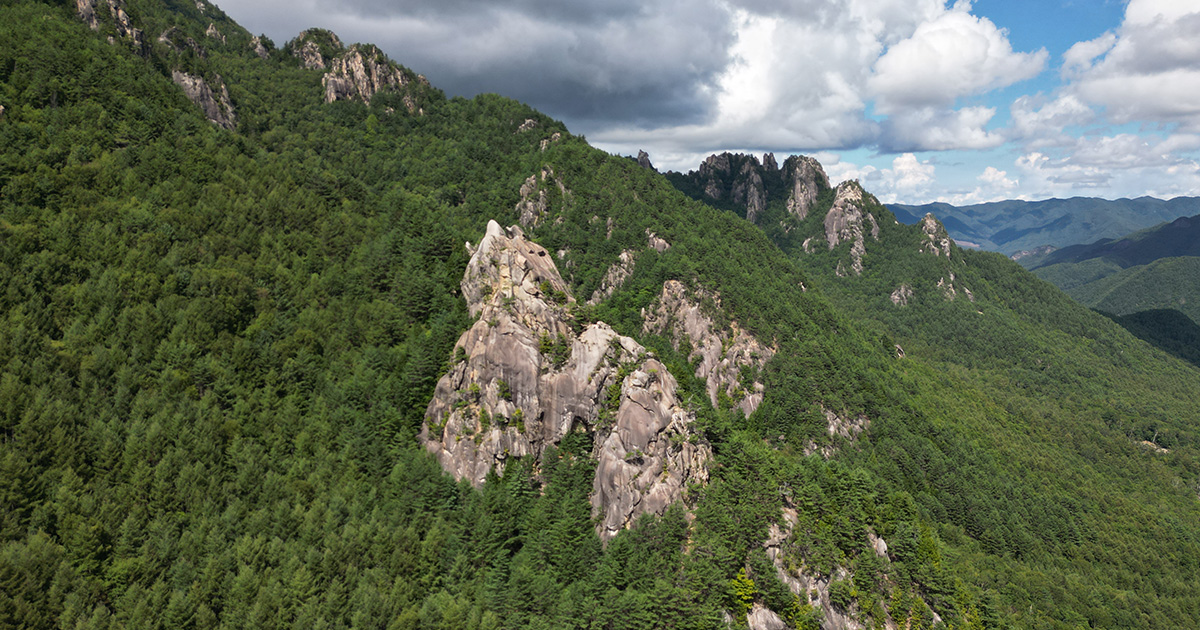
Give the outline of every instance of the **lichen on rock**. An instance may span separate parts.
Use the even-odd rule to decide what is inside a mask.
[[[449,474],[480,486],[490,471],[501,473],[507,458],[529,456],[537,459],[572,432],[590,433],[597,465],[591,498],[599,535],[606,540],[644,513],[662,513],[669,505],[682,499],[689,482],[705,483],[711,451],[690,428],[695,416],[678,403],[675,378],[635,340],[618,334],[601,321],[582,327],[571,315],[574,299],[546,249],[526,239],[517,225],[505,230],[492,220],[478,246],[473,249],[461,286],[470,314],[479,318],[455,345],[456,363],[439,381],[427,410],[420,438]]]

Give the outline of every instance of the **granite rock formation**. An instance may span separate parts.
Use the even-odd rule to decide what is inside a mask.
[[[479,319],[455,344],[455,363],[439,381],[419,438],[449,474],[479,486],[490,470],[501,474],[507,458],[530,456],[536,460],[574,431],[590,434],[597,463],[591,500],[599,534],[606,541],[644,513],[660,513],[682,497],[689,482],[706,483],[711,450],[690,429],[695,416],[681,406],[676,396],[676,379],[635,340],[618,334],[601,321],[581,328],[570,314],[574,300],[547,250],[526,239],[517,225],[505,230],[492,221],[478,247],[467,247],[472,256],[460,285],[471,314]]]
[[[659,297],[649,310],[643,313],[643,330],[648,333],[669,335],[676,349],[685,338],[692,348],[688,361],[700,360],[694,376],[705,380],[711,403],[717,407],[721,391],[730,397],[746,416],[751,415],[763,400],[764,387],[757,375],[775,353],[772,347],[764,345],[733,321],[722,328],[705,311],[705,307],[720,308],[720,297],[705,291],[690,291],[680,282],[672,280],[665,283]]]
[[[944,226],[932,213],[928,213],[921,220],[919,226],[928,241],[922,243],[920,251],[926,253],[931,253],[937,256],[945,255],[949,260],[951,253],[951,240]]]
[[[843,242],[851,242],[851,267],[856,275],[861,275],[863,269],[862,257],[865,252],[865,233],[868,229],[873,239],[878,240],[880,228],[874,216],[863,209],[864,191],[855,180],[841,183],[835,190],[835,200],[824,220],[825,235],[830,251]],[[844,270],[839,262],[838,270],[840,275],[844,275]]]
[[[788,181],[789,189],[786,205],[788,212],[801,220],[805,219],[810,211],[815,207],[820,191],[831,187],[828,178],[821,165],[816,159],[805,156],[792,156],[785,161],[784,166]]]
[[[234,130],[238,122],[225,85],[219,75],[214,77],[215,90],[203,78],[175,70],[172,74],[173,81],[180,86],[191,101],[200,107],[209,121],[225,129]]]
[[[99,30],[101,25],[97,10],[98,3],[102,2],[107,5],[115,28],[119,36],[132,42],[136,49],[142,49],[145,43],[142,30],[134,27],[132,20],[127,13],[125,0],[75,0],[77,14],[94,31]]]

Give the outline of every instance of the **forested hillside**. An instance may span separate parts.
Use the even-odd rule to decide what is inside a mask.
[[[1194,320],[1200,319],[1200,292],[1195,281],[1200,265],[1200,222],[1197,217],[1181,217],[1173,221],[1116,239],[1103,239],[1087,245],[1075,245],[1021,262],[1039,277],[1053,283],[1084,305],[1118,315],[1129,315],[1143,311],[1173,308]]]
[[[686,197],[658,174],[592,148],[558,122],[503,97],[449,98],[371,46],[345,45],[326,31],[309,31],[283,46],[245,32],[205,0],[21,1],[0,4],[0,569],[0,626],[32,628],[579,628],[862,627],[959,628],[1188,627],[1200,620],[1200,544],[1196,412],[1200,371],[1147,346],[997,255],[966,253],[920,227],[903,226],[857,185],[833,190],[810,176],[801,205],[785,195],[765,199],[759,224]],[[609,325],[643,353],[629,363],[618,350],[603,404],[627,398],[633,381],[677,382],[677,417],[692,445],[712,455],[678,500],[602,540],[594,503],[597,454],[613,430],[605,408],[534,455],[509,458],[477,486],[448,474],[417,436],[435,433],[438,381],[472,366],[460,335],[494,325],[468,311],[482,298],[509,309],[504,295],[475,295],[468,263],[500,265],[476,256],[492,220],[522,230],[556,272],[529,285],[565,332],[535,340],[538,377],[557,378],[577,354],[568,336]],[[473,418],[476,439],[525,433],[517,387],[492,381],[441,403]],[[676,286],[716,346],[650,324]],[[711,387],[707,348],[734,378]],[[735,368],[726,361],[735,342],[761,349]],[[503,420],[481,406],[486,395],[506,402]],[[824,227],[836,209],[836,246]],[[788,173],[813,172],[796,159]]]

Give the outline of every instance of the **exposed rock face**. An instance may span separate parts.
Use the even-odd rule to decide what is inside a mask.
[[[913,290],[908,284],[902,284],[889,296],[893,304],[899,306],[907,306],[908,302],[913,296]]]
[[[226,41],[226,37],[216,28],[215,23],[210,23],[206,31],[206,36],[213,39],[217,40],[224,44]]]
[[[810,210],[815,206],[820,190],[830,188],[830,184],[828,178],[819,162],[813,158],[805,156],[792,156],[785,161],[784,167],[791,187],[787,202],[787,208],[790,213],[802,220],[806,218]]]
[[[599,286],[588,301],[589,306],[598,304],[612,295],[632,275],[634,266],[634,254],[632,250],[623,250],[619,256],[618,262],[613,264],[607,271]]]
[[[670,243],[659,237],[653,232],[647,230],[648,243],[648,247],[660,253],[664,252],[671,247]],[[611,234],[611,224],[610,226],[610,236]]]
[[[522,133],[536,129],[539,125],[538,121],[531,119],[527,119],[517,128],[517,133]]]
[[[558,142],[561,138],[561,132],[555,132],[548,138],[543,139],[540,143],[540,150],[544,152],[552,144]]]
[[[519,191],[521,198],[515,208],[519,214],[519,220],[522,225],[528,227],[539,225],[545,216],[549,208],[549,200],[545,189],[539,185],[539,175],[532,175],[524,182]],[[555,182],[563,198],[567,198],[569,193],[561,179],[555,176],[554,170],[548,166],[544,166],[540,173],[540,182]]]
[[[325,89],[325,102],[330,103],[342,99],[358,99],[368,104],[376,92],[386,89],[400,90],[413,83],[428,87],[428,83],[423,77],[414,76],[388,61],[378,49],[372,46],[361,46],[355,43],[345,53],[333,59],[329,64],[329,69],[323,78],[323,85]],[[410,113],[422,113],[410,91],[404,90],[404,104]]]
[[[175,70],[172,74],[173,81],[183,89],[188,98],[200,107],[209,121],[231,131],[236,128],[236,116],[225,85],[219,76],[215,76],[215,84],[218,88],[215,92],[203,78],[188,74]]]
[[[747,624],[750,630],[788,630],[790,627],[788,623],[777,614],[761,604],[756,602],[747,615]]]
[[[951,240],[944,226],[936,219],[932,213],[928,213],[920,220],[920,228],[929,241],[922,244],[920,251],[931,253],[937,256],[944,255],[949,259],[951,252]]]
[[[1057,250],[1056,246],[1050,245],[1045,245],[1029,250],[1024,250],[1013,254],[1010,258],[1015,261],[1018,261],[1026,257],[1047,255]]]
[[[747,220],[754,222],[758,215],[762,213],[766,206],[766,193],[760,172],[760,167],[756,159],[752,158],[744,162],[731,192],[732,201],[739,204],[745,204]]]
[[[721,199],[725,193],[719,183],[719,179],[729,174],[731,169],[730,160],[731,156],[728,152],[717,155],[711,155],[702,162],[698,170],[699,176],[705,183],[705,195],[713,199]]]
[[[76,0],[77,13],[84,22],[93,30],[99,30],[99,21],[95,14],[95,0]]]
[[[325,70],[328,60],[323,50],[329,52],[331,56],[345,49],[342,43],[335,33],[319,29],[310,29],[303,32],[289,44],[292,54],[300,60],[302,66],[309,69]]]
[[[879,226],[873,215],[862,209],[864,191],[856,181],[848,181],[839,185],[836,190],[834,203],[824,220],[824,226],[829,249],[834,249],[840,242],[851,242],[851,267],[856,275],[862,275],[862,256],[865,252],[865,240],[864,231],[869,224],[872,237],[878,240]]]
[[[263,44],[259,36],[256,36],[251,39],[250,47],[260,59],[265,60],[269,58],[269,52]]]
[[[678,404],[675,378],[639,344],[599,321],[575,335],[567,307],[573,300],[548,251],[525,239],[518,226],[505,231],[493,221],[472,256],[461,285],[471,314],[480,318],[456,343],[456,364],[439,381],[419,439],[448,473],[480,486],[491,469],[500,472],[507,457],[540,456],[575,430],[592,434],[597,467],[591,498],[599,535],[606,540],[644,513],[660,513],[681,497],[689,481],[706,482],[711,451],[689,429],[694,416]]]
[[[144,39],[142,30],[134,27],[132,21],[126,11],[125,0],[76,0],[77,15],[93,30],[99,30],[100,24],[96,11],[97,3],[104,2],[108,7],[116,28],[118,35],[131,41],[135,47],[140,49],[144,44]]]
[[[804,570],[789,570],[785,558],[794,538],[793,531],[798,519],[797,513],[792,508],[783,508],[783,528],[776,524],[770,526],[768,539],[762,544],[767,555],[774,565],[777,576],[801,601],[821,610],[823,614],[821,626],[824,630],[860,630],[864,627],[855,619],[833,606],[829,596],[830,578],[814,575]],[[838,579],[847,579],[851,574],[839,566],[834,577]]]
[[[639,150],[637,158],[637,162],[640,167],[650,170],[656,170],[652,164],[649,157],[648,153],[643,150]]]
[[[763,159],[763,168],[768,172],[779,171],[779,166],[773,153],[765,153]]]
[[[718,328],[711,317],[704,313],[702,303],[707,302],[719,308],[719,297],[702,291],[690,292],[678,281],[672,280],[664,283],[661,295],[649,311],[643,313],[643,330],[648,333],[670,335],[676,348],[685,338],[693,348],[688,360],[700,359],[695,376],[705,380],[711,403],[716,407],[721,390],[733,400],[746,416],[751,415],[762,402],[764,387],[756,376],[775,353],[774,349],[761,343],[732,321],[727,328]],[[754,378],[743,378],[743,368],[746,372]]]

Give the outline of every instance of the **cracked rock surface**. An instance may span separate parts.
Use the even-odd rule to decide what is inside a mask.
[[[680,282],[672,280],[664,283],[662,292],[650,311],[643,313],[643,330],[648,333],[669,334],[676,349],[685,338],[691,346],[690,361],[699,361],[695,376],[705,380],[711,403],[717,407],[721,391],[730,397],[746,416],[751,415],[763,401],[764,387],[757,375],[775,353],[775,349],[760,342],[733,321],[724,327],[718,326],[702,307],[705,302],[719,308],[719,297],[703,291],[691,292]],[[743,369],[755,377],[743,378]]]
[[[425,417],[420,440],[449,474],[479,486],[491,470],[501,473],[507,458],[529,456],[539,460],[547,449],[573,432],[587,433],[592,439],[592,457],[597,461],[591,501],[599,535],[606,541],[645,512],[659,514],[682,497],[689,482],[706,483],[711,451],[690,428],[695,415],[683,408],[677,398],[675,378],[634,339],[620,335],[602,321],[581,327],[570,314],[574,299],[546,249],[526,239],[517,225],[505,230],[492,220],[478,246],[468,249],[472,255],[461,285],[470,313],[480,319],[455,343],[455,363],[439,381]]]

